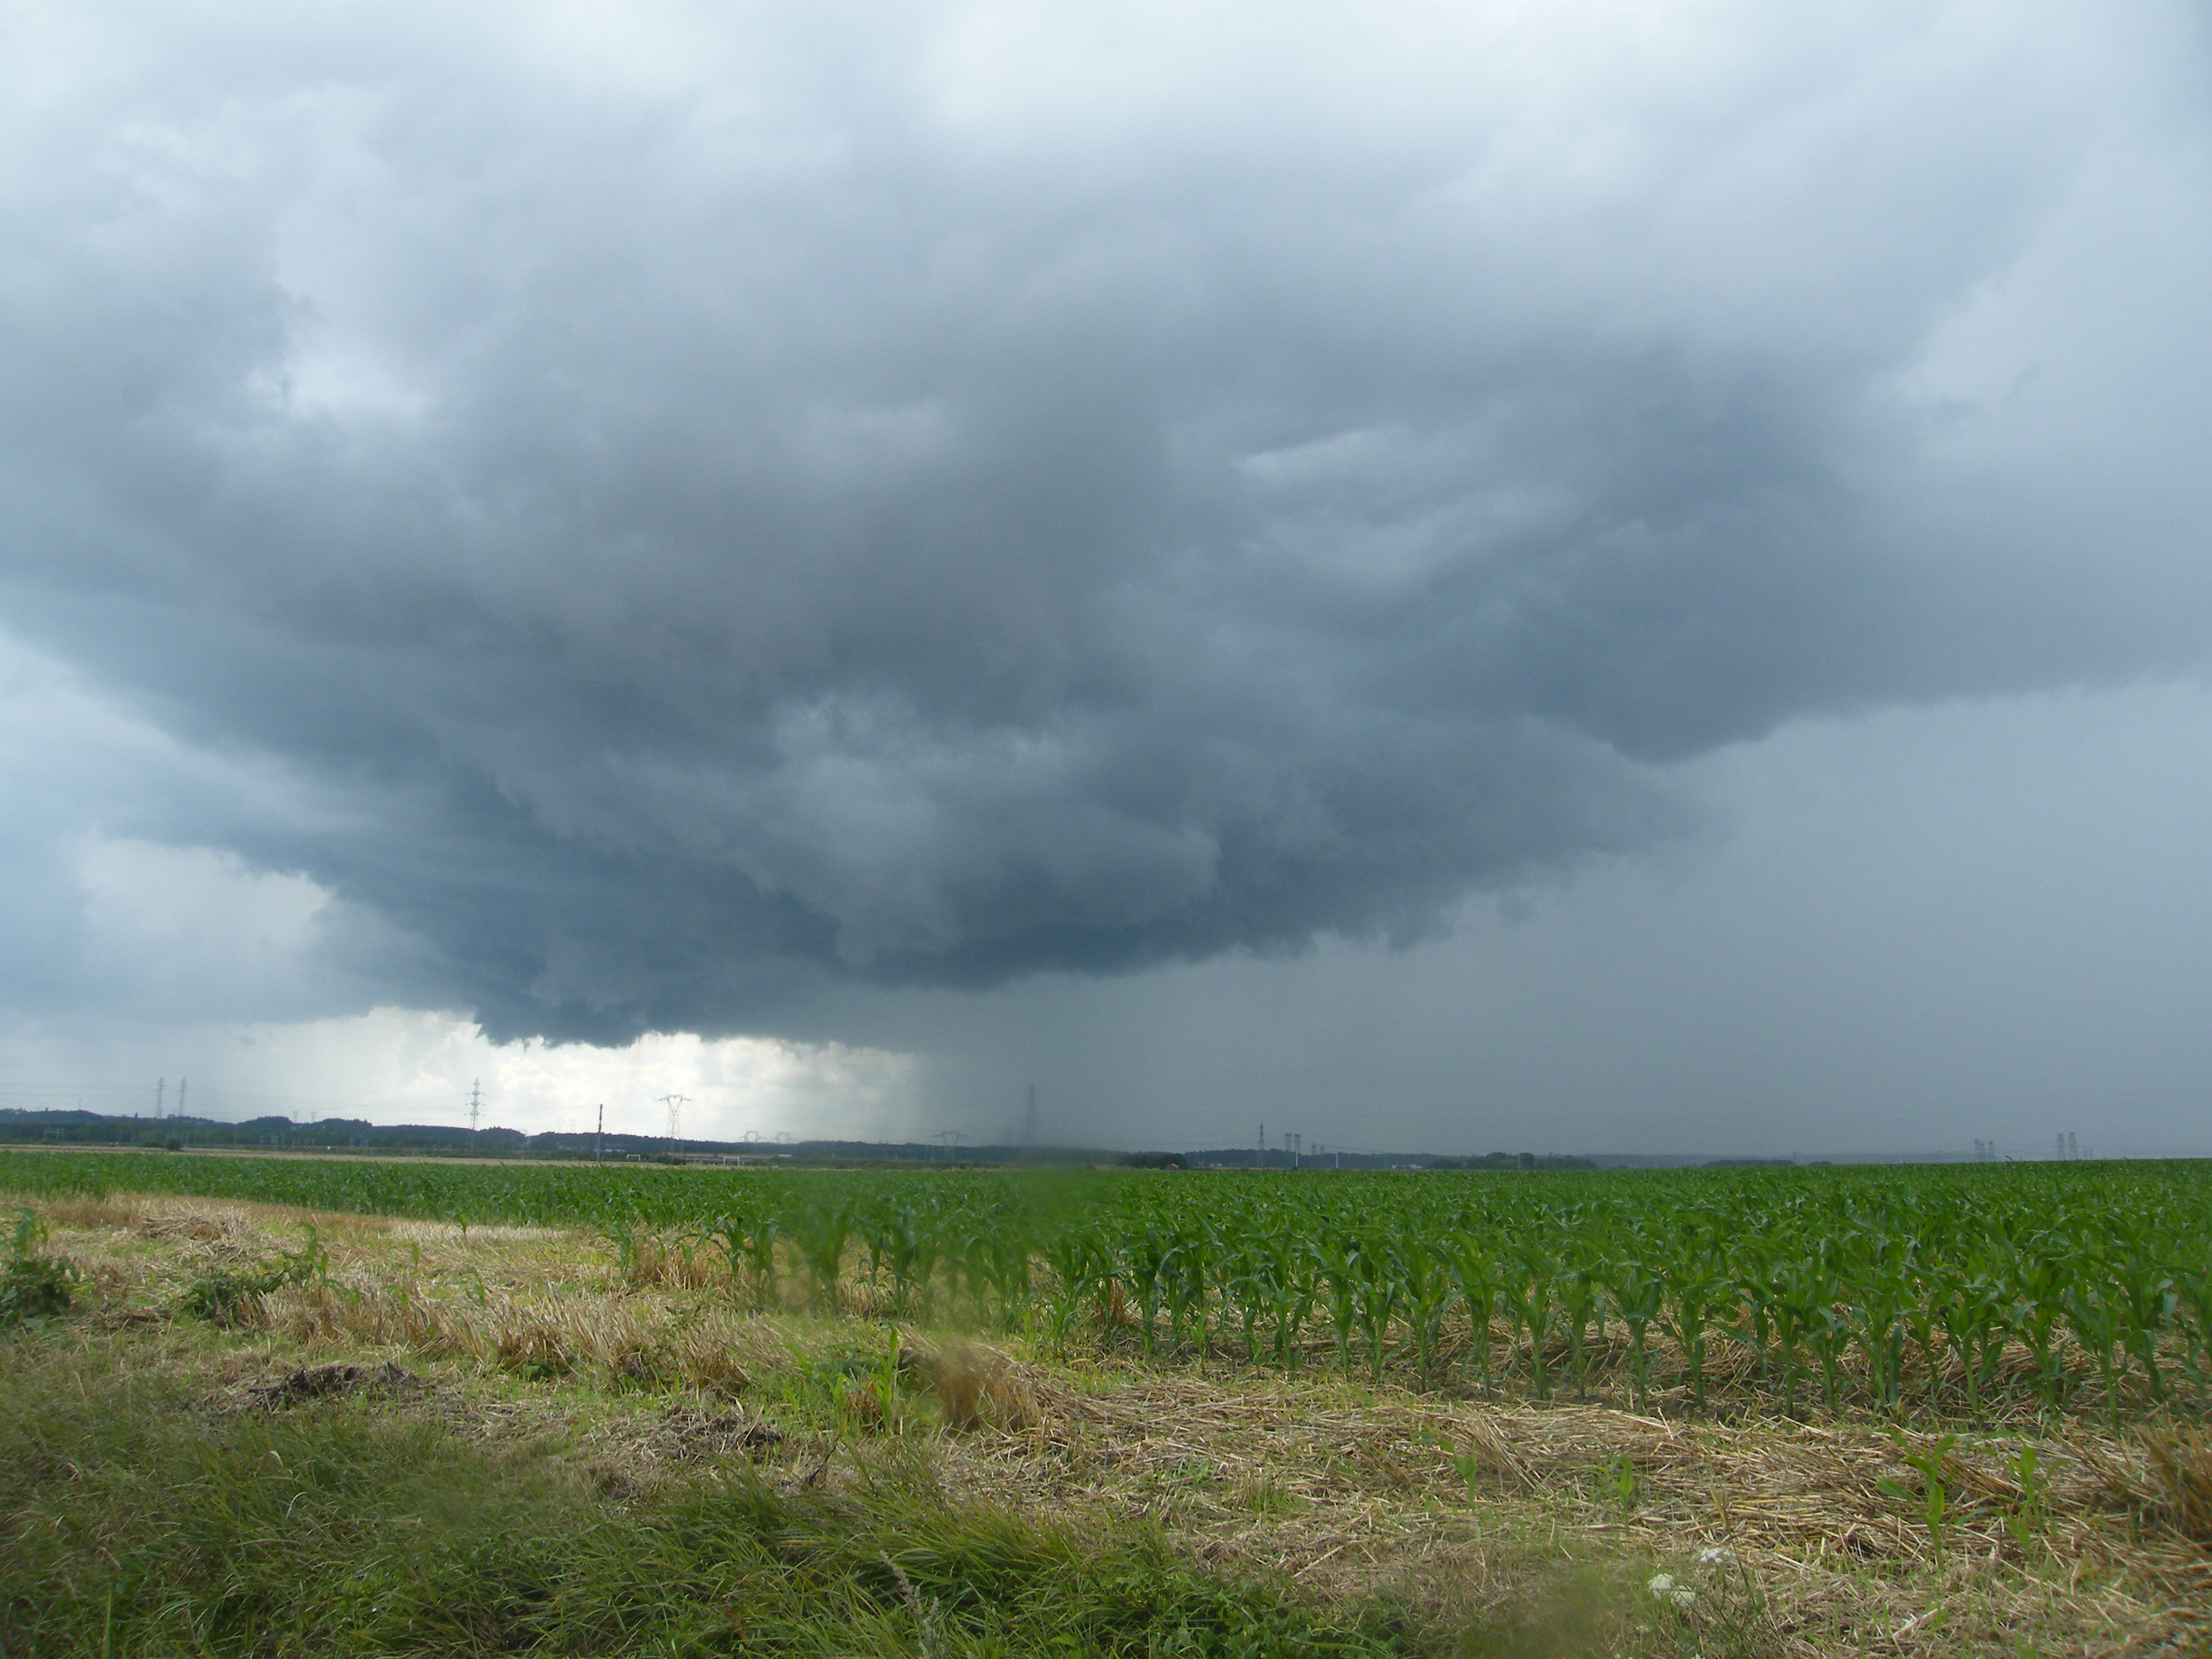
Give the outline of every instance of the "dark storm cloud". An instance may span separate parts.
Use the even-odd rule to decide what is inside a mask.
[[[1354,935],[1419,936],[1455,897],[1680,833],[1695,817],[1665,767],[1808,712],[2191,666],[2206,640],[2203,484],[2176,482],[2171,428],[2204,414],[2167,334],[2204,337],[2204,101],[2188,15],[1963,8],[1785,23],[1754,9],[1654,28],[1601,9],[1380,26],[1340,40],[1324,15],[927,12],[487,14],[469,31],[430,11],[258,17],[90,10],[13,24],[4,284],[4,615],[11,630],[191,751],[247,758],[283,782],[281,812],[167,787],[87,792],[99,828],[305,872],[416,945],[377,945],[386,995],[474,1006],[495,1035],[791,1029],[822,975],[963,986]],[[2166,227],[2142,258],[2081,242],[2085,199],[2161,176],[2120,230]]]

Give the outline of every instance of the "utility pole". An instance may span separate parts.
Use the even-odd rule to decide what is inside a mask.
[[[678,1093],[661,1097],[661,1103],[666,1106],[668,1113],[668,1136],[670,1154],[672,1160],[676,1157],[680,1130],[680,1114],[682,1106],[689,1103],[690,1099]]]

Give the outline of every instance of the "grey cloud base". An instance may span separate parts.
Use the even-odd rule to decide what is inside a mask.
[[[259,27],[121,9],[15,21],[0,422],[0,606],[8,629],[180,745],[281,777],[283,805],[40,775],[54,824],[228,849],[340,895],[377,941],[329,945],[386,1000],[474,1007],[491,1034],[617,1042],[644,1030],[796,1031],[825,981],[962,986],[1432,930],[1457,898],[1688,832],[1700,817],[1669,766],[1811,712],[2197,668],[2208,638],[2207,486],[2175,461],[2205,429],[2212,238],[2203,40],[2180,8],[2119,22],[2063,7],[2029,21],[1901,9],[1814,43],[1752,10],[1598,52],[1480,17],[1461,36],[1336,42],[1261,29],[1276,80],[1248,72],[1255,24],[1220,20],[1130,59],[1100,46],[1097,17],[1006,41],[969,11],[925,11],[856,40],[853,20],[656,12],[629,38],[517,16],[455,34],[428,12]],[[2172,189],[2140,202],[2117,247],[2102,179],[2163,173]]]

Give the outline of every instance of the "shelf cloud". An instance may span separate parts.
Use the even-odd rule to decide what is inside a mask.
[[[1470,7],[1082,7],[252,8],[92,5],[15,14],[0,38],[0,618],[20,670],[5,751],[39,809],[17,819],[18,870],[52,870],[83,836],[215,852],[325,891],[325,1001],[474,1008],[489,1034],[617,1043],[646,1030],[781,1035],[831,985],[964,987],[1433,932],[1453,904],[1697,831],[1705,809],[1679,765],[1811,714],[2202,672],[2211,616],[2212,78],[2201,13],[2178,6]]]

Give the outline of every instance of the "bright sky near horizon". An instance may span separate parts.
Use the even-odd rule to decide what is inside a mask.
[[[1036,1084],[1051,1138],[1133,1146],[1249,1144],[1259,1125],[1351,1148],[1825,1153],[1966,1147],[2212,1152],[2212,28],[2191,4],[1131,6],[779,5],[168,7],[90,1],[0,20],[0,1102],[150,1110],[157,1077],[212,1113],[459,1121],[480,1078],[491,1122],[652,1129],[673,1091],[696,1134],[997,1138]]]

